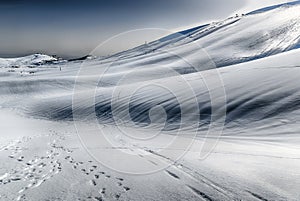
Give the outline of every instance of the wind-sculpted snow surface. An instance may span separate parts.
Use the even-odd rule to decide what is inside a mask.
[[[167,124],[164,128],[168,130],[175,128],[182,124],[181,113],[183,108],[191,112],[190,119],[183,123],[199,121],[199,127],[208,124],[211,118],[211,93],[217,90],[214,95],[222,97],[221,83],[213,89],[207,87],[207,80],[217,79],[218,75],[217,67],[227,66],[226,69],[219,69],[224,81],[227,99],[227,105],[216,105],[216,110],[227,107],[226,124],[242,120],[246,123],[256,120],[273,117],[285,112],[286,104],[292,103],[295,108],[298,104],[296,84],[289,79],[296,80],[298,69],[290,70],[284,70],[284,73],[276,73],[282,68],[259,69],[254,66],[244,67],[228,66],[228,65],[256,59],[293,49],[298,45],[300,30],[300,5],[281,6],[262,12],[230,18],[223,21],[202,26],[175,34],[161,39],[115,55],[105,59],[95,59],[84,62],[81,66],[77,63],[61,64],[66,72],[59,73],[55,71],[55,79],[65,87],[73,85],[72,80],[79,68],[84,69],[86,73],[77,79],[77,86],[83,86],[83,90],[86,95],[91,91],[96,90],[94,103],[85,103],[83,99],[81,104],[76,104],[75,108],[85,118],[91,118],[96,115],[99,121],[110,123],[114,122],[112,111],[112,96],[118,91],[129,91],[139,85],[152,85],[140,90],[133,96],[129,94],[121,100],[115,106],[118,111],[122,111],[129,100],[130,119],[124,119],[118,114],[118,118],[125,122],[131,121],[146,126],[150,123],[148,113],[152,107],[159,105],[166,109]],[[50,97],[35,102],[29,112],[36,111],[36,115],[52,119],[72,119],[72,96],[71,92],[65,95]],[[46,83],[49,75],[44,79],[42,75],[38,77],[39,82]],[[160,87],[167,86],[172,91],[176,91],[175,95]],[[191,103],[192,97],[196,98],[197,105]],[[183,97],[182,102],[177,102],[179,97]],[[278,102],[283,106],[274,106]],[[201,48],[205,49],[205,53]]]
[[[182,53],[188,60],[194,60],[204,70],[211,66],[206,66],[207,58],[197,54],[198,47],[192,43],[196,43],[207,51],[211,58],[216,64],[217,67],[221,67],[261,58],[289,50],[299,47],[300,7],[299,2],[290,5],[286,4],[255,13],[244,14],[231,17],[223,21],[215,22],[188,30],[180,32],[124,52],[117,54],[124,62],[131,62],[131,66],[136,65],[142,66],[159,62],[165,62],[174,67],[184,66],[184,63],[180,62],[176,57],[170,58],[170,56],[161,53],[173,51]]]
[[[33,189],[38,187],[44,190],[53,189],[54,194],[64,196],[65,200],[144,200],[146,196],[159,200],[299,200],[299,160],[300,156],[299,145],[300,95],[299,83],[300,75],[299,39],[300,33],[300,7],[297,2],[289,5],[276,6],[179,32],[129,50],[104,58],[92,57],[86,60],[58,61],[52,57],[40,54],[14,59],[0,59],[0,121],[5,120],[1,112],[11,108],[22,116],[15,122],[23,122],[22,118],[26,118],[25,124],[34,127],[40,132],[50,127],[50,134],[27,137],[0,146],[0,155],[6,151],[12,152],[8,157],[20,166],[15,169],[0,173],[0,184],[6,189],[15,182],[22,187],[17,193],[17,199],[35,198],[42,200]],[[41,152],[35,156],[34,151],[30,150],[31,140],[42,145]],[[142,174],[148,179],[147,186],[141,177],[125,177],[119,172],[131,175]],[[12,195],[4,193],[2,198],[15,199]],[[54,179],[60,174],[65,180]],[[20,184],[23,175],[26,186]],[[8,119],[14,119],[14,115],[7,115]],[[83,146],[86,152],[79,152]],[[156,173],[158,177],[147,176]],[[49,199],[49,195],[43,195],[45,199]],[[87,151],[90,159],[85,158]],[[58,189],[54,190],[58,180]],[[75,133],[79,135],[80,144]],[[46,156],[43,150],[47,147]],[[174,189],[182,189],[181,193]]]
[[[202,72],[182,75],[176,75],[163,78],[164,69],[156,68],[158,79],[150,80],[151,71],[147,70],[143,77],[136,76],[134,81],[130,78],[142,73],[138,71],[133,71],[129,76],[128,84],[118,83],[120,74],[108,74],[107,83],[99,83],[97,87],[88,79],[95,80],[96,76],[85,77],[85,83],[78,83],[87,90],[78,93],[82,93],[82,99],[76,106],[77,113],[83,116],[86,120],[91,119],[96,115],[99,121],[105,123],[113,123],[116,117],[125,122],[133,122],[142,126],[146,126],[151,122],[149,118],[149,111],[156,106],[161,106],[165,109],[167,121],[166,130],[177,128],[183,122],[186,126],[190,122],[199,122],[198,128],[210,123],[211,116],[211,106],[210,93],[214,93],[208,90],[204,80],[215,79],[216,71],[222,77],[226,94],[226,105],[216,105],[216,108],[226,107],[226,125],[237,125],[243,127],[257,121],[263,121],[269,118],[297,118],[297,115],[288,116],[291,113],[297,113],[299,106],[299,89],[297,80],[299,79],[300,73],[297,64],[300,62],[298,58],[299,52],[300,51],[296,50],[286,53],[247,63],[216,70],[210,70]],[[72,119],[72,85],[75,83],[69,78],[59,76],[54,78],[56,82],[51,83],[51,81],[44,78],[34,78],[23,82],[28,84],[32,82],[39,83],[35,89],[28,86],[27,93],[37,90],[40,94],[37,98],[30,100],[28,112],[36,116],[40,116],[52,119]],[[118,99],[117,105],[112,105],[112,98],[116,93],[120,93],[123,91],[127,93],[123,97]],[[188,110],[189,118],[184,122],[181,121],[181,112],[182,108]],[[93,105],[86,101],[87,95],[92,93],[95,98]],[[132,94],[128,93],[134,89],[138,86],[147,86]],[[129,107],[130,113],[130,117],[122,113],[123,109]],[[170,89],[176,91],[176,95],[163,88],[162,85]],[[112,112],[112,107],[118,111],[118,115],[114,116]],[[220,92],[220,96],[224,95],[220,89],[210,89]],[[10,90],[13,91],[13,86],[9,85]],[[178,97],[181,98],[182,102],[178,102]],[[60,92],[53,94],[55,90]],[[146,78],[148,81],[141,81]],[[115,88],[116,83],[120,84]],[[103,81],[107,78],[103,76]]]

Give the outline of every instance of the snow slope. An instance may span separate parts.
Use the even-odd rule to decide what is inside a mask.
[[[13,59],[0,59],[0,112],[1,130],[0,159],[7,162],[0,166],[0,198],[6,200],[200,200],[299,200],[300,150],[299,142],[300,94],[299,86],[300,72],[299,42],[300,28],[299,4],[295,3],[288,5],[276,6],[243,16],[237,16],[170,35],[156,41],[104,58],[93,58],[81,62],[75,61],[48,64],[54,58],[43,55],[36,55]],[[35,73],[24,73],[31,65],[39,63],[29,70]],[[23,68],[22,72],[15,70],[15,65]],[[12,123],[16,121],[16,129]]]
[[[132,56],[135,60],[139,59],[138,65],[140,66],[153,63],[150,61],[161,61],[166,57],[171,66],[178,65],[176,57],[173,61],[167,53],[176,52],[180,56],[184,55],[187,60],[193,59],[205,69],[206,58],[198,54],[196,59],[195,54],[202,46],[218,67],[230,65],[260,58],[296,48],[299,44],[299,2],[289,5],[284,5],[278,6],[272,9],[268,9],[264,12],[259,12],[255,14],[250,14],[243,16],[235,16],[219,22],[215,22],[175,34],[121,53],[115,55],[129,63]]]
[[[299,31],[299,4],[287,6],[281,6],[265,12],[241,17],[228,19],[222,22],[210,24],[190,31],[187,38],[187,32],[177,37],[173,35],[148,44],[118,54],[103,60],[96,59],[83,63],[83,69],[88,73],[84,77],[77,79],[77,83],[83,83],[84,97],[90,94],[84,87],[91,86],[91,91],[95,90],[95,84],[97,85],[96,112],[99,118],[105,121],[112,122],[110,103],[111,95],[117,91],[130,91],[129,88],[135,88],[137,83],[141,85],[156,84],[168,87],[172,92],[176,92],[176,97],[196,97],[198,104],[194,105],[198,109],[192,122],[210,122],[211,106],[206,102],[209,102],[211,90],[207,90],[207,80],[218,79],[216,78],[220,72],[225,85],[227,100],[227,111],[226,124],[240,120],[251,121],[273,117],[285,112],[280,109],[290,102],[297,105],[297,96],[290,98],[294,100],[289,100],[287,96],[294,96],[297,84],[289,81],[291,77],[295,80],[298,75],[297,70],[288,70],[276,76],[277,69],[271,68],[267,70],[243,68],[245,73],[239,73],[241,68],[227,65],[258,59],[270,55],[286,51],[295,48],[298,43]],[[150,119],[147,117],[149,109],[160,103],[172,108],[166,112],[172,117],[172,124],[180,123],[181,105],[191,105],[190,99],[179,102],[173,101],[175,95],[163,90],[149,87],[132,97],[133,102],[140,106],[132,110],[132,117],[137,122],[148,124]],[[39,116],[50,118],[72,119],[72,92],[64,96],[55,96],[51,99],[47,95],[45,100],[37,100],[28,110]],[[83,100],[82,105],[78,105],[78,109],[83,116],[93,115],[93,105],[85,105]],[[66,81],[71,89],[74,83],[69,79],[65,79],[65,72],[59,73],[55,76],[56,80],[61,78],[64,88],[68,86]],[[75,76],[80,65],[73,65],[72,72],[66,72]],[[48,75],[40,75],[41,82],[51,82]],[[212,69],[223,66],[227,67],[211,73],[204,69]],[[290,60],[294,61],[296,56],[284,56],[280,54],[279,56],[288,58],[286,62]],[[281,102],[281,106],[269,105],[272,101]],[[193,89],[189,91],[196,94],[185,94],[187,87]],[[208,54],[198,47],[200,43],[204,47]],[[124,97],[124,102],[117,103],[121,106],[129,99]],[[51,105],[51,111],[47,111],[46,105]],[[149,103],[150,97],[156,97],[154,101]],[[219,88],[217,93],[222,93],[220,82]],[[267,91],[272,91],[271,95],[264,95]],[[106,69],[109,64],[109,67],[105,73],[99,69]],[[221,74],[224,70],[231,73]],[[244,95],[245,91],[252,92]],[[187,81],[184,86],[182,80]],[[261,59],[257,62],[263,63]],[[235,90],[236,87],[242,91]],[[273,63],[272,58],[269,63]],[[91,92],[91,96],[95,95]]]
[[[252,11],[258,10],[259,9],[268,7],[276,5],[284,4],[287,3],[294,2],[294,0],[271,0],[257,1],[247,0],[244,6],[240,9],[234,13],[232,14],[241,13],[248,13]]]

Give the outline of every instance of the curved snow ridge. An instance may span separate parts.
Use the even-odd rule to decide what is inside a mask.
[[[167,130],[175,130],[182,128],[187,130],[204,129],[212,122],[212,118],[219,115],[218,111],[226,108],[225,128],[237,128],[250,127],[258,122],[267,122],[272,119],[288,122],[299,121],[300,107],[300,90],[298,84],[300,77],[299,56],[299,50],[295,50],[263,59],[224,68],[218,70],[223,80],[226,93],[226,103],[212,104],[210,93],[214,93],[216,99],[223,98],[224,94],[220,93],[222,86],[208,90],[203,78],[208,79],[215,79],[215,70],[145,81],[107,87],[98,87],[96,93],[87,86],[87,90],[77,91],[75,103],[72,95],[60,95],[34,100],[27,109],[29,115],[56,120],[73,120],[74,116],[78,120],[87,121],[96,120],[102,124],[115,124],[133,127],[142,127]],[[216,108],[214,113],[212,107]]]
[[[297,1],[289,2],[281,4],[275,5],[270,6],[256,10],[250,12],[245,15],[252,15],[264,12],[270,11],[276,9],[280,7],[287,6],[285,7],[289,6],[296,5],[300,4],[300,1],[298,0]]]
[[[206,62],[202,60],[208,56],[203,55],[203,50],[207,52],[211,60],[215,63],[217,67],[222,67],[245,62],[262,58],[298,48],[300,43],[300,5],[298,2],[286,5],[279,5],[273,9],[269,9],[251,14],[231,17],[225,20],[201,26],[188,30],[172,34],[163,38],[117,54],[110,57],[119,59],[119,63],[126,63],[127,66],[137,66],[141,67],[151,64],[155,61],[158,63],[163,62],[176,63],[176,61],[166,53],[171,52],[179,52],[177,56],[188,61],[198,51],[197,59],[193,61],[203,67],[203,71],[207,69]],[[186,50],[182,51],[183,47]]]

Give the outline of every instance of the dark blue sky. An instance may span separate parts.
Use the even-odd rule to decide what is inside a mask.
[[[95,48],[101,42],[119,33],[133,29],[152,28],[160,28],[170,30],[177,30],[183,27],[192,27],[210,21],[226,18],[244,5],[246,0],[156,0],[93,0],[89,1],[67,0],[54,0],[50,1],[34,0],[8,0],[4,1],[0,1],[0,57],[19,56],[39,52],[71,57],[86,54]],[[166,33],[154,34],[149,33],[135,36],[135,41],[125,41],[120,47],[116,45],[109,50],[107,50],[107,54],[151,40],[164,35]]]

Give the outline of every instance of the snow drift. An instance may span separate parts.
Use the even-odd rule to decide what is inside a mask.
[[[212,122],[212,118],[219,119],[226,110],[225,125],[229,128],[254,124],[258,121],[268,121],[268,119],[288,119],[295,122],[298,118],[296,114],[299,109],[299,91],[297,85],[299,71],[297,67],[299,51],[295,50],[287,53],[282,53],[299,48],[300,22],[300,4],[292,3],[261,10],[244,15],[232,17],[220,22],[216,22],[173,34],[152,42],[117,54],[106,58],[93,58],[82,63],[70,62],[40,66],[44,71],[38,71],[33,77],[29,75],[15,82],[15,73],[12,82],[10,73],[1,81],[2,89],[2,94],[30,94],[30,100],[24,99],[15,106],[35,117],[57,120],[73,120],[75,110],[78,118],[86,121],[96,117],[100,122],[113,124],[119,121],[128,126],[157,127],[162,121],[164,130],[174,130],[184,125],[192,129],[205,127]],[[3,60],[2,64],[24,64],[55,60],[44,55],[34,55],[18,59]],[[208,88],[206,80],[216,80],[216,76],[221,79],[217,85]],[[73,91],[74,83],[81,88],[75,92],[80,98],[74,103]],[[77,79],[75,79],[80,68],[89,73]],[[116,92],[125,92],[121,98],[113,99]],[[93,95],[94,102],[86,101],[89,93]],[[148,85],[130,95],[137,86]],[[212,104],[212,92],[216,100],[225,99]],[[101,69],[107,69],[104,74]],[[188,117],[183,116],[188,113]],[[212,110],[221,112],[216,113]]]

